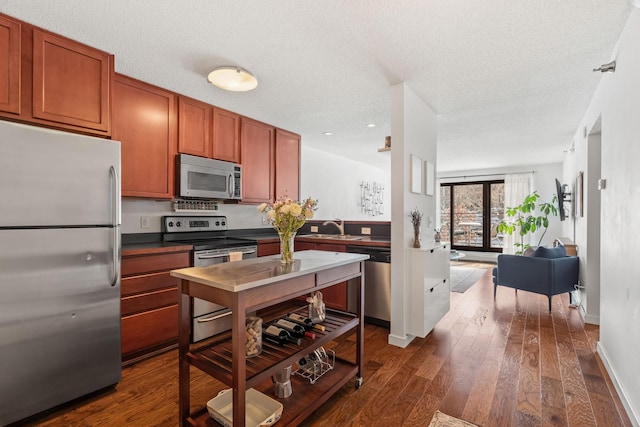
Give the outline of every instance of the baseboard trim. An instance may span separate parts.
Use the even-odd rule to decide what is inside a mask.
[[[599,316],[589,315],[585,315],[584,318],[585,323],[596,325],[600,325],[599,318]]]
[[[634,427],[640,427],[640,417],[635,413],[630,405],[625,392],[618,380],[618,376],[610,361],[608,354],[601,341],[598,341],[597,346],[597,352],[601,359],[618,394],[626,412],[631,422]]]
[[[410,343],[413,339],[414,337],[409,335],[405,335],[404,337],[402,337],[390,334],[388,336],[388,343],[395,346],[402,348],[406,348]]]

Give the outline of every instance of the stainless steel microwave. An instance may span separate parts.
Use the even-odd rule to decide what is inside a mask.
[[[242,195],[241,188],[241,166],[235,163],[211,159],[184,154],[178,154],[177,159],[179,197],[215,199],[227,199],[240,200]]]

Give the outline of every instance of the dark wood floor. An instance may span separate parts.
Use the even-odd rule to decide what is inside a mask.
[[[427,338],[414,340],[405,350],[387,344],[387,330],[369,324],[365,328],[365,360],[364,383],[357,391],[352,380],[305,422],[304,426],[426,426],[436,410],[461,418],[481,426],[632,426],[595,351],[599,327],[582,324],[578,311],[568,307],[568,296],[554,297],[552,313],[548,312],[546,297],[499,287],[495,303],[489,270],[483,278],[464,294],[452,293],[451,310]],[[30,420],[24,426],[177,426],[177,351],[174,350],[124,369],[122,381],[116,387]],[[194,409],[207,400],[220,385],[192,367]],[[352,337],[336,344],[340,351],[350,351],[353,344]],[[457,265],[480,266],[477,264],[457,263]]]

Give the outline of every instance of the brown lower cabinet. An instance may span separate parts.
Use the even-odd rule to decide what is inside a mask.
[[[179,280],[170,276],[169,271],[190,266],[190,246],[180,250],[168,248],[168,252],[155,251],[151,253],[137,252],[131,255],[123,253],[121,271],[121,329],[121,340],[122,360],[125,365],[176,347],[178,335],[178,288]]]
[[[325,303],[326,307],[344,311],[348,311],[347,298],[347,282],[342,282],[330,287],[322,290],[323,299]],[[303,242],[295,241],[295,251],[310,250],[317,250],[339,252],[346,252],[346,245],[335,244],[331,243],[317,243]]]

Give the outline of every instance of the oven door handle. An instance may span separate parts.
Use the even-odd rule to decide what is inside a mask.
[[[203,318],[198,318],[197,321],[199,323],[211,322],[212,321],[217,320],[230,315],[232,314],[232,311],[229,311],[222,314],[217,315],[209,317]]]
[[[203,255],[196,255],[198,259],[213,259],[218,258],[225,257],[229,256],[229,252],[225,254]],[[241,251],[242,254],[252,254],[256,252],[256,250],[251,250],[247,251]]]
[[[200,259],[212,259],[226,257],[228,256],[228,252],[227,254],[223,254],[205,255],[197,255],[197,258]]]

